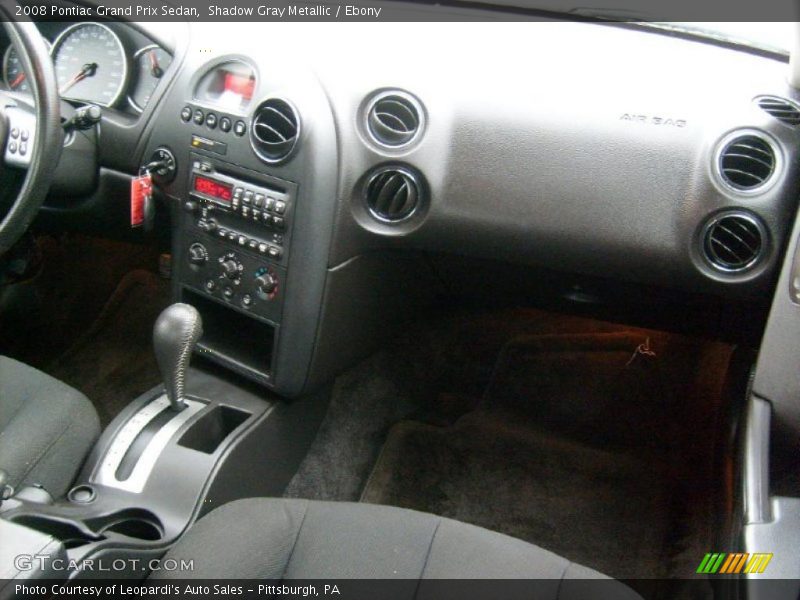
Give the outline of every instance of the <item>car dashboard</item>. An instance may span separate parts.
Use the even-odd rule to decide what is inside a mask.
[[[155,23],[41,24],[42,34],[50,41],[63,96],[105,107],[99,142],[100,183],[93,196],[51,198],[42,217],[66,226],[126,229],[126,184],[142,165],[168,158],[153,175],[165,208],[172,247],[174,297],[197,306],[208,328],[199,350],[213,360],[290,397],[328,380],[385,335],[386,326],[439,290],[457,262],[460,287],[489,301],[510,265],[602,280],[612,287],[634,284],[680,295],[702,294],[724,303],[764,299],[772,290],[791,229],[797,198],[798,93],[786,84],[786,59],[653,32],[630,25],[546,21],[533,24],[453,23],[445,39],[432,23],[415,24],[415,43],[398,50],[386,41],[403,34],[403,23],[339,24],[193,23],[164,35]],[[104,65],[90,54],[102,47],[111,63],[101,87],[92,76],[71,84],[87,65]],[[3,75],[6,86],[21,85],[13,56],[7,49]],[[581,297],[578,283],[569,293]]]

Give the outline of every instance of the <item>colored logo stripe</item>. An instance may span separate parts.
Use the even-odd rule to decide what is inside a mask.
[[[696,572],[702,574],[738,574],[742,573],[751,574],[763,573],[766,569],[773,556],[773,553],[756,553],[752,554],[746,553],[707,553],[701,562]]]

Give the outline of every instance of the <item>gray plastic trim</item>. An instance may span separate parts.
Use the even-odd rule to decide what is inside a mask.
[[[170,403],[166,395],[161,395],[143,407],[124,424],[112,441],[92,482],[130,492],[141,493],[158,459],[175,433],[195,414],[207,405],[185,398],[186,409],[179,412],[156,433],[141,455],[129,478],[123,481],[117,479],[116,472],[127,451],[147,424],[164,411],[169,409]]]

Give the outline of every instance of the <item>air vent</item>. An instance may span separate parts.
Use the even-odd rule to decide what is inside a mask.
[[[394,167],[385,167],[373,174],[366,185],[365,196],[368,209],[372,215],[382,221],[395,223],[408,218],[416,211],[421,201],[422,188],[419,178],[412,172],[406,168]]]
[[[272,98],[261,103],[255,111],[250,128],[251,143],[255,152],[266,162],[275,163],[285,160],[293,151],[297,141],[300,127],[299,120],[296,112],[290,104],[282,99]]]
[[[758,106],[773,117],[780,121],[792,126],[796,126],[800,125],[800,108],[791,102],[783,98],[768,96],[758,98]]]
[[[772,176],[775,171],[776,163],[776,156],[772,146],[762,137],[754,135],[741,135],[734,138],[724,146],[719,159],[719,169],[723,180],[734,189],[740,191],[754,191],[764,186]]]
[[[376,97],[367,112],[367,123],[370,134],[378,142],[386,146],[397,147],[410,143],[420,132],[422,125],[422,111],[418,102],[408,94],[397,92],[386,92]]]
[[[766,230],[757,218],[746,213],[737,212],[724,214],[714,219],[706,226],[703,243],[704,252],[709,262],[718,269],[728,272],[739,272],[749,269],[757,263],[763,254],[766,243]]]

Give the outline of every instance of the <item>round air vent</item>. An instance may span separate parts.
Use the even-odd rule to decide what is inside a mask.
[[[300,125],[298,116],[294,108],[287,102],[278,98],[272,98],[262,102],[255,111],[250,128],[250,136],[252,147],[261,159],[267,162],[274,163],[282,161],[289,157],[295,147],[299,135]]]
[[[792,126],[796,126],[800,125],[800,108],[792,102],[783,98],[771,96],[764,96],[757,99],[758,106],[773,117],[778,120]]]
[[[754,266],[762,257],[766,248],[767,236],[765,227],[757,217],[743,212],[729,212],[718,216],[711,220],[705,227],[703,238],[703,250],[707,260],[717,269],[731,273],[744,271]]]
[[[744,192],[756,191],[766,185],[775,172],[777,160],[775,149],[763,136],[751,134],[742,134],[734,137],[723,147],[719,157],[719,172],[722,180],[734,190]]]
[[[372,174],[365,187],[365,200],[370,213],[381,221],[394,223],[399,222],[412,216],[421,203],[422,187],[420,178],[412,170],[402,167],[384,167]]]
[[[405,93],[392,91],[380,94],[374,98],[367,111],[367,126],[370,134],[377,142],[385,146],[396,147],[404,146],[414,140],[421,131],[423,123],[423,114],[420,104],[411,96]]]

